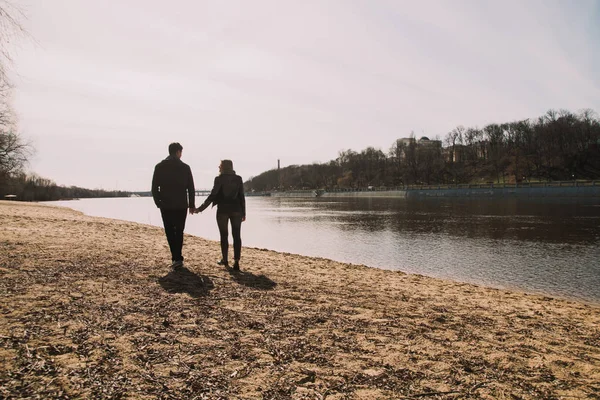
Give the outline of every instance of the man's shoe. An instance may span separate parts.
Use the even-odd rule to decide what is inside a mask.
[[[221,259],[221,260],[217,262],[217,264],[223,266],[228,267],[229,265],[228,266],[228,261]]]
[[[174,269],[183,267],[183,261],[181,260],[177,261],[174,261],[171,266]]]
[[[233,266],[233,270],[239,271],[240,270],[239,261],[237,260],[236,259]]]

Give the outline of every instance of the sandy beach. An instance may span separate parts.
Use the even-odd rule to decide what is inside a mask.
[[[162,228],[84,215],[69,209],[44,205],[0,201],[0,398],[259,399],[600,399],[600,305],[491,288],[253,248],[243,248],[241,273],[215,265],[221,253],[217,242],[186,235],[184,248],[185,268],[174,271],[170,269],[170,256]]]

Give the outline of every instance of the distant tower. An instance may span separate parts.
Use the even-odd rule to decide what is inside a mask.
[[[278,178],[279,190],[281,190],[281,180],[280,163],[280,159],[278,159],[277,162],[278,168],[277,166],[278,174]]]

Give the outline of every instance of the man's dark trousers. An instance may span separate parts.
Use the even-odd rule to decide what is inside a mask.
[[[172,261],[183,261],[182,251],[184,230],[187,213],[187,209],[177,209],[173,210],[160,208],[165,231],[172,256]]]

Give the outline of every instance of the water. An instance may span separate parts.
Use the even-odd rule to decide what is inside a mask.
[[[336,260],[460,281],[600,302],[600,203],[599,199],[570,201],[565,199],[546,200],[508,199],[442,199],[412,200],[397,198],[362,198],[352,199],[318,198],[314,199],[251,197],[247,199],[247,220],[242,227],[243,246],[247,246],[328,258]],[[117,198],[54,202],[89,214],[162,226],[161,217],[151,198]],[[219,237],[215,219],[215,210],[208,209],[199,215],[187,216],[186,233],[215,240]]]

